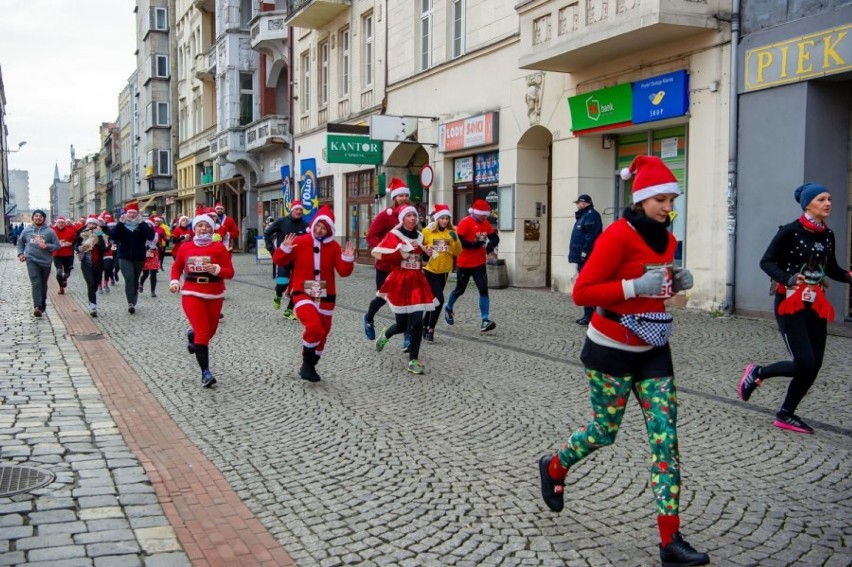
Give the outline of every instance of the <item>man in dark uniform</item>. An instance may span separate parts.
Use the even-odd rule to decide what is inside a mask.
[[[577,209],[575,216],[576,221],[572,232],[569,247],[568,262],[577,264],[577,273],[581,271],[592,250],[595,241],[602,232],[602,220],[600,215],[594,208],[591,197],[587,194],[581,194],[575,202]],[[580,325],[588,325],[595,307],[584,307],[584,315],[575,321]]]
[[[295,200],[291,203],[289,215],[277,219],[264,230],[264,237],[265,247],[271,255],[281,244],[285,236],[289,234],[301,235],[307,232],[309,225],[302,217],[304,211],[300,200]],[[276,277],[275,296],[273,300],[274,310],[280,310],[282,296],[289,285],[291,272],[291,265],[277,267]],[[293,311],[293,302],[291,298],[282,316],[295,321],[296,317]],[[273,236],[275,241],[273,246]]]

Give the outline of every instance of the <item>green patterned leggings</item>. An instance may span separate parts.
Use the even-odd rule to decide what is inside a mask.
[[[591,390],[590,400],[594,413],[594,418],[589,424],[574,432],[567,443],[558,453],[561,464],[566,468],[570,468],[599,448],[614,443],[621,423],[631,390],[642,407],[652,454],[651,471],[651,483],[659,515],[677,515],[679,510],[680,480],[677,434],[677,394],[672,376],[660,377],[634,381],[632,376],[612,376],[587,368],[585,372],[590,382]]]

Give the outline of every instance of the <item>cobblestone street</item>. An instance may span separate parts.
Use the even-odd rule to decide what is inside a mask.
[[[498,328],[481,335],[474,286],[455,304],[456,324],[439,323],[434,344],[424,344],[420,352],[427,374],[417,377],[407,374],[399,336],[380,355],[363,335],[361,318],[373,293],[373,271],[359,265],[352,277],[339,281],[334,327],[318,370],[323,380],[315,385],[298,379],[302,327],[273,310],[271,268],[248,255],[234,255],[237,277],[229,283],[223,322],[211,345],[211,367],[219,382],[213,390],[201,389],[198,367],[185,348],[186,324],[178,296],[168,293],[168,272],[160,273],[156,299],[147,286],[132,317],[127,312],[122,283],[99,299],[99,317],[91,321],[128,366],[127,380],[141,379],[192,444],[209,460],[251,512],[299,566],[374,565],[659,565],[655,506],[647,485],[649,453],[641,413],[631,400],[616,444],[598,452],[569,473],[563,513],[547,511],[539,495],[537,459],[561,445],[591,414],[579,355],[585,331],[573,322],[581,313],[567,295],[534,289],[491,290],[491,315]],[[852,339],[830,335],[823,370],[798,412],[817,432],[812,437],[783,431],[771,425],[789,380],[767,380],[747,404],[738,400],[735,389],[746,362],[767,363],[787,356],[774,322],[675,308],[674,356],[679,395],[679,437],[683,470],[682,531],[693,546],[708,552],[714,565],[850,565],[852,529],[852,397],[849,386]],[[56,296],[54,278],[46,318],[33,320],[26,271],[7,244],[0,245],[0,401],[0,461],[54,468],[66,485],[89,476],[69,457],[36,461],[32,445],[42,441],[68,449],[73,437],[36,419],[48,441],[20,434],[31,416],[51,405],[36,394],[45,390],[45,377],[70,383],[52,403],[82,404],[72,423],[94,432],[90,450],[130,461],[142,491],[165,480],[138,478],[140,455],[125,447],[112,422],[72,341],[73,325],[61,323],[54,302],[85,315],[85,288],[79,269],[70,276],[70,295]],[[0,565],[20,563],[28,541],[43,535],[31,512],[70,494],[56,483],[29,497],[0,498]],[[139,545],[139,534],[126,533],[125,565],[184,565],[196,556],[187,549],[179,525],[165,537],[173,548]],[[92,553],[52,556],[41,548],[53,565],[100,565]],[[153,524],[171,530],[162,510],[148,499]],[[69,522],[83,520],[77,503],[65,503]],[[375,326],[391,324],[390,310],[383,307]],[[75,547],[77,536],[67,535],[62,548]]]

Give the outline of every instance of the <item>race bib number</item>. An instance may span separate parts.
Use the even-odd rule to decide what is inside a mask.
[[[816,291],[812,288],[806,288],[802,291],[802,295],[801,295],[803,302],[809,303],[813,303],[816,298]]]
[[[32,236],[30,240],[30,243],[38,245],[39,244],[43,242],[44,242],[44,238],[41,236],[35,235],[37,236]]]
[[[673,278],[673,266],[669,263],[662,263],[658,264],[645,264],[645,272],[663,269],[665,272],[662,289],[659,294],[647,295],[642,295],[642,297],[648,297],[664,299],[669,298],[673,295],[673,286],[672,282]]]
[[[211,257],[207,256],[190,256],[187,260],[186,266],[187,272],[192,273],[201,273],[205,272],[204,265],[211,263]]]
[[[113,244],[112,243],[111,248],[112,251],[116,251],[117,249],[117,245]]]
[[[154,251],[152,250],[147,250],[146,252],[146,256],[147,258],[151,258],[154,257]]]
[[[421,262],[419,256],[416,254],[410,254],[407,258],[403,259],[400,266],[404,269],[421,269]]]
[[[475,237],[476,241],[483,242],[487,242],[488,238],[488,233],[484,232],[478,232]]]
[[[320,298],[327,297],[327,284],[325,280],[306,280],[304,283],[304,290],[307,295],[313,298]]]
[[[444,239],[441,239],[433,241],[433,250],[437,252],[449,252],[450,248],[449,247],[449,241]]]

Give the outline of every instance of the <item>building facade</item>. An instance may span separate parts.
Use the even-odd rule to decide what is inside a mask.
[[[30,208],[29,204],[30,200],[29,171],[13,169],[9,171],[9,198],[6,207],[6,215],[11,222],[19,223],[29,218]]]
[[[55,167],[53,182],[49,188],[50,210],[49,209],[50,220],[54,219],[58,216],[62,216],[67,218],[71,217],[70,202],[70,185],[68,177],[61,180],[58,165],[58,163]]]
[[[770,314],[773,300],[766,292],[770,282],[758,265],[763,252],[779,226],[790,222],[802,213],[793,199],[793,189],[806,182],[817,182],[831,189],[832,213],[827,223],[835,233],[838,263],[847,269],[852,265],[852,134],[852,4],[838,0],[819,3],[779,4],[767,13],[765,2],[744,0],[742,4],[742,39],[737,52],[739,105],[738,150],[737,160],[738,194],[736,212],[736,303],[738,313]],[[852,324],[852,298],[848,286],[831,285],[826,293],[835,310],[837,323]]]

